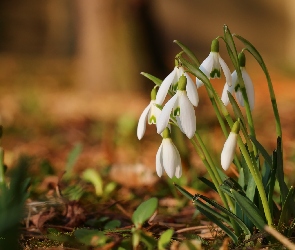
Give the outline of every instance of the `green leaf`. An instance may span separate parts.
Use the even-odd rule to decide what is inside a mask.
[[[152,237],[148,235],[142,231],[140,231],[141,240],[146,246],[148,250],[153,250],[157,244],[157,241]]]
[[[74,233],[74,234],[76,238],[79,242],[84,244],[88,246],[101,246],[105,244],[108,238],[105,236],[103,232],[96,230],[81,229],[77,229]]]
[[[288,188],[284,180],[283,162],[282,148],[281,141],[281,137],[278,137],[277,140],[277,167],[276,176],[279,183],[280,188],[281,200],[282,205],[283,203],[286,199],[288,192]]]
[[[108,222],[107,222],[104,227],[105,230],[108,230],[118,228],[120,227],[121,223],[119,220],[112,220]]]
[[[231,190],[233,196],[243,211],[247,216],[260,231],[264,230],[264,227],[266,224],[265,220],[262,218],[264,217],[261,213],[259,209],[257,208],[253,202],[236,191],[235,190]]]
[[[293,203],[294,197],[294,188],[292,185],[289,190],[288,194],[283,204],[279,221],[278,226],[279,229],[282,225],[287,224],[290,218],[291,220],[291,216],[293,212],[294,206],[294,201]]]
[[[269,165],[270,166],[272,165],[272,161],[271,156],[270,156],[262,145],[262,144],[259,143],[256,138],[250,135],[249,136],[251,140],[262,155],[265,160]]]
[[[204,177],[199,177],[197,178],[209,187],[215,191],[218,192],[214,184],[215,183],[213,183]]]
[[[247,49],[254,57],[260,65],[261,66],[263,70],[267,72],[267,69],[263,60],[263,59],[260,54],[252,44],[247,40],[241,36],[236,34],[233,35],[238,38],[238,39],[244,43],[244,45]]]
[[[226,48],[227,46],[228,53],[236,69],[239,68],[238,60],[238,56],[235,44],[231,33],[227,25],[224,25],[224,39],[226,43]]]
[[[97,171],[93,169],[86,169],[82,174],[82,179],[88,182],[92,183],[95,188],[95,192],[97,196],[102,196],[103,192],[103,182],[101,177]]]
[[[140,204],[135,211],[132,216],[132,220],[136,227],[136,228],[140,228],[146,220],[148,220],[154,213],[157,208],[158,204],[158,199],[156,198],[150,198],[150,199]]]
[[[189,199],[192,200],[194,197],[195,196],[191,194],[180,186],[175,183],[174,182],[175,187],[185,196]]]
[[[196,67],[199,67],[200,65],[200,64],[197,58],[191,50],[183,44],[177,40],[174,40],[173,42],[180,46],[183,51],[188,55],[193,62]]]
[[[169,229],[167,230],[163,233],[161,235],[158,241],[158,249],[161,250],[167,249],[173,235],[174,231],[173,229]]]
[[[82,145],[81,143],[77,143],[73,148],[69,154],[67,159],[66,168],[65,167],[66,172],[64,176],[62,177],[65,179],[70,179],[70,178],[72,174],[73,168],[82,150]]]
[[[269,182],[267,186],[266,190],[268,190],[268,202],[271,213],[273,216],[273,208],[274,210],[273,201],[273,195],[276,179],[277,161],[277,152],[275,151],[273,151],[273,155],[272,160],[273,163],[270,176]]]
[[[202,214],[203,214],[211,221],[221,228],[233,241],[236,245],[238,242],[238,237],[225,225],[215,216],[204,209],[200,207],[198,207],[198,208]]]
[[[232,226],[232,224],[228,217],[222,213],[216,211],[216,210],[209,206],[205,203],[200,200],[199,199],[201,195],[197,194],[194,197],[193,202],[196,207],[203,213],[200,209],[204,210],[211,214],[220,220],[224,221],[225,222],[229,225]],[[213,221],[214,223],[216,222],[214,221]]]
[[[150,74],[143,72],[139,73],[152,81],[158,86],[160,86],[162,84],[162,80],[161,80],[158,78]]]
[[[240,227],[244,232],[246,236],[251,234],[249,230],[245,224],[234,214],[233,213],[222,206],[214,201],[202,195],[199,195],[201,199],[205,200],[208,203],[217,209],[221,211],[234,220]]]

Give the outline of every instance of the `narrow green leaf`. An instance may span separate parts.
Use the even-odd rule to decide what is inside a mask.
[[[217,192],[218,192],[214,184],[215,183],[213,183],[204,177],[199,177],[197,178],[213,190]]]
[[[265,160],[269,165],[270,167],[272,164],[271,156],[270,156],[262,145],[263,144],[260,144],[256,138],[250,135],[249,136],[251,140],[262,155]]]
[[[236,245],[238,242],[238,237],[226,226],[220,221],[217,217],[203,209],[204,208],[199,207],[198,208],[202,214],[203,214],[211,221],[221,228],[233,241]]]
[[[145,244],[147,248],[145,249],[151,250],[155,249],[156,244],[157,246],[157,241],[152,237],[148,235],[142,231],[140,231],[140,237],[141,241]]]
[[[270,165],[265,161],[263,165],[263,167],[261,171],[262,176],[262,180],[264,188],[266,192],[267,195],[268,193],[268,185],[271,175],[272,166]]]
[[[275,118],[276,124],[276,129],[277,135],[281,137],[282,135],[282,131],[280,119],[276,101],[276,99],[273,87],[269,73],[265,64],[262,58],[262,57],[257,50],[249,41],[244,38],[240,36],[235,34],[234,36],[238,38],[239,40],[243,42],[246,48],[253,56],[259,64],[261,67],[266,77],[268,85],[271,101]]]
[[[278,225],[278,229],[279,228],[285,224],[287,223],[291,216],[289,215],[292,215],[294,206],[291,206],[294,199],[294,188],[295,187],[291,186],[288,193],[286,198],[283,204],[279,221]]]
[[[82,179],[86,181],[91,183],[95,188],[95,192],[97,196],[102,196],[103,192],[103,182],[101,177],[97,171],[89,168],[90,169],[86,169],[82,174]]]
[[[281,137],[278,137],[277,140],[277,167],[276,176],[279,183],[280,188],[281,200],[282,205],[283,203],[286,199],[288,192],[288,188],[284,180],[283,162],[282,149],[281,141]]]
[[[254,199],[256,191],[256,187],[257,187],[254,179],[252,175],[249,175],[247,186],[246,195],[246,197],[248,197],[250,201],[254,201]]]
[[[192,74],[200,79],[203,83],[209,85],[207,84],[209,80],[203,72],[197,67],[193,65],[184,58],[181,56],[180,55],[179,59],[181,63],[182,63],[184,67],[188,69],[190,72]]]
[[[132,220],[136,227],[136,228],[140,228],[146,220],[148,220],[154,213],[157,208],[158,204],[158,199],[156,198],[150,198],[150,199],[140,204],[135,211],[132,216]]]
[[[238,184],[244,189],[242,190],[244,190],[246,183],[245,181],[244,168],[241,168],[239,172]]]
[[[196,67],[199,67],[200,65],[200,64],[197,58],[191,50],[183,44],[177,40],[174,40],[173,42],[180,46],[183,51],[188,55],[193,62]]]
[[[273,163],[270,176],[269,182],[267,187],[266,190],[268,190],[268,202],[272,216],[273,214],[274,207],[273,204],[273,195],[275,184],[276,179],[277,163],[277,152],[275,151],[273,151],[273,155],[272,160]]]
[[[222,213],[218,212],[211,207],[209,206],[205,203],[200,200],[199,201],[200,195],[198,194],[196,194],[193,199],[193,203],[197,208],[197,209],[201,208],[209,213],[213,215],[217,218],[225,222],[229,225],[232,226],[232,224],[228,217]],[[213,221],[214,223],[216,222],[214,221]]]
[[[244,45],[247,49],[254,57],[260,65],[264,71],[267,71],[267,69],[263,60],[262,56],[260,54],[252,44],[247,40],[241,36],[236,34],[233,35],[238,38],[238,39],[244,43]]]
[[[192,200],[194,197],[194,195],[193,195],[184,189],[180,186],[175,183],[173,183],[176,188],[185,196],[189,199]]]
[[[65,167],[66,172],[64,176],[63,177],[64,179],[68,179],[72,176],[73,168],[78,158],[82,151],[82,145],[81,143],[77,143],[70,152],[67,159],[66,168]]]
[[[238,60],[238,56],[235,44],[231,33],[227,25],[224,25],[224,39],[226,43],[226,48],[227,46],[228,53],[236,69],[239,67]]]
[[[158,241],[158,249],[161,250],[167,249],[172,237],[174,233],[174,230],[173,229],[169,229],[167,230],[163,233],[161,235]]]
[[[76,238],[79,242],[84,244],[88,246],[100,246],[105,244],[108,238],[105,236],[103,232],[96,230],[92,230],[81,228],[83,229],[79,229],[75,230],[74,234]]]
[[[255,204],[245,197],[236,191],[235,190],[231,190],[232,193],[235,199],[244,212],[247,216],[260,231],[264,230],[264,227],[266,224],[265,220],[262,218],[264,217],[261,213],[259,209],[255,206]]]
[[[157,85],[160,86],[162,84],[162,80],[161,80],[158,78],[150,74],[143,72],[139,73],[152,81]]]
[[[200,198],[204,200],[211,205],[217,209],[221,211],[231,218],[236,221],[236,222],[244,232],[246,236],[251,234],[249,230],[245,224],[234,214],[230,211],[225,208],[219,204],[212,200],[211,200],[205,196],[201,195],[200,194]]]

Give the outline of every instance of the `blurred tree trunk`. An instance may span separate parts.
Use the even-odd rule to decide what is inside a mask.
[[[136,80],[137,76],[132,77],[132,72],[136,66],[130,42],[130,34],[123,28],[127,21],[120,18],[118,10],[118,1],[114,0],[76,0],[77,6],[77,24],[78,74],[79,83],[86,88],[104,90],[109,90],[133,88],[136,84]],[[135,75],[139,75],[137,71]]]

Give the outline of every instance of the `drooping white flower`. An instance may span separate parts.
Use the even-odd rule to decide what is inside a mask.
[[[240,87],[240,85],[236,70],[232,74],[232,85],[233,86],[229,87],[228,84],[225,84],[222,94],[221,100],[223,101],[224,105],[228,105],[229,104],[229,100],[228,93],[229,91],[232,95],[234,91],[238,102],[241,106],[244,106],[244,100]],[[252,110],[254,109],[255,97],[254,89],[252,81],[250,77],[245,68],[245,58],[244,53],[240,53],[239,56],[239,62],[242,75],[249,103],[250,109]]]
[[[169,123],[171,111],[176,118],[176,120],[181,130],[185,133],[188,138],[193,138],[196,128],[196,118],[194,109],[192,104],[187,94],[187,91],[185,91],[187,79],[185,76],[182,76],[179,81],[178,85],[178,89],[176,93],[166,104],[163,108],[161,113],[158,118],[157,123],[157,133],[162,133]]]
[[[171,179],[174,175],[178,178],[180,178],[182,174],[182,167],[181,162],[180,155],[176,147],[170,137],[170,132],[168,128],[166,128],[163,132],[163,139],[161,144],[157,152],[156,157],[156,171],[159,177],[161,177],[164,169],[167,174]]]
[[[139,140],[141,140],[144,134],[146,129],[146,124],[148,120],[148,124],[156,124],[157,118],[161,112],[161,111],[156,105],[155,99],[156,95],[156,91],[154,88],[151,93],[151,100],[148,106],[145,108],[140,117],[139,120],[137,128],[137,136]]]
[[[224,145],[221,155],[221,164],[222,168],[226,171],[229,168],[231,163],[232,163],[234,157],[237,144],[238,135],[240,127],[240,124],[238,120],[233,126],[231,131]]]
[[[222,69],[224,74],[228,85],[231,86],[232,84],[231,74],[229,68],[225,62],[221,57],[219,53],[219,42],[216,38],[212,41],[211,48],[211,52],[210,52],[208,57],[203,61],[199,68],[209,79],[220,78],[221,74],[221,67]],[[202,86],[203,82],[197,78],[196,79],[196,83],[198,88]]]
[[[196,86],[193,81],[188,74],[184,71],[183,67],[179,67],[175,66],[175,67],[171,73],[164,79],[158,91],[156,98],[156,102],[158,105],[162,105],[168,92],[170,87],[175,85],[179,80],[182,75],[184,75],[187,79],[186,91],[189,99],[194,106],[198,106],[199,99]]]

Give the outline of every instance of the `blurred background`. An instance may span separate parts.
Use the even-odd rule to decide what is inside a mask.
[[[286,153],[286,172],[294,167],[295,152],[294,147],[294,97],[295,39],[295,2],[291,0],[232,1],[166,0],[157,1],[147,0],[55,0],[45,1],[33,0],[29,2],[18,0],[0,2],[0,111],[4,132],[2,144],[6,151],[5,161],[9,167],[19,155],[24,153],[35,157],[37,166],[51,163],[56,169],[63,170],[67,154],[74,145],[81,143],[83,150],[77,164],[77,170],[87,167],[113,166],[117,171],[128,164],[142,163],[154,172],[155,153],[162,139],[156,135],[154,127],[149,126],[145,137],[142,142],[138,142],[135,133],[138,119],[142,111],[149,102],[149,93],[154,84],[139,74],[142,70],[163,79],[174,67],[174,56],[181,50],[172,41],[178,39],[193,50],[200,61],[204,60],[209,52],[212,39],[223,34],[223,25],[227,23],[232,33],[238,33],[253,43],[263,57],[270,70],[278,100],[279,111],[281,111]],[[263,143],[267,143],[269,152],[274,148],[276,140],[274,122],[265,78],[257,63],[247,53],[248,69],[254,83],[256,92],[256,106],[253,114],[259,131],[258,138]],[[218,156],[224,141],[204,90],[200,89],[201,102],[196,112],[199,129],[204,130],[204,138]],[[225,78],[214,81],[217,91],[221,92]],[[201,164],[196,156],[188,156],[198,170]],[[229,64],[229,59],[226,55],[225,47],[221,43],[221,54]],[[238,49],[242,49],[241,44],[237,43]]]

